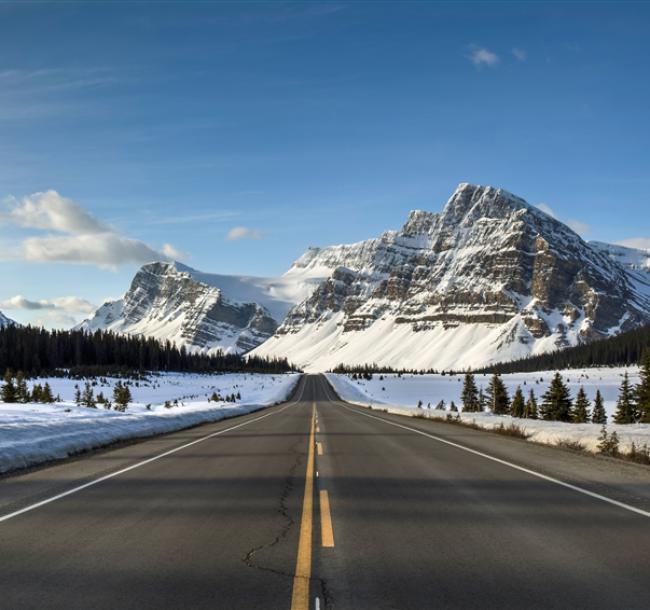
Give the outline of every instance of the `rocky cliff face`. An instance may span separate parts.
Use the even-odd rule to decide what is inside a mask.
[[[408,367],[463,368],[555,349],[620,332],[650,321],[650,281],[647,275],[621,263],[614,254],[601,247],[591,246],[565,225],[503,189],[461,184],[440,213],[412,211],[403,228],[364,242],[309,251],[296,264],[306,274],[311,269],[331,269],[330,274],[309,297],[292,309],[274,336],[255,352],[264,355],[283,355],[311,369],[326,369],[340,363],[377,363]]]
[[[248,278],[204,274],[178,263],[157,262],[143,266],[136,275],[123,299],[104,304],[91,319],[83,322],[80,327],[88,330],[107,329],[122,333],[150,336],[164,340],[168,340],[193,349],[207,351],[217,349],[238,352],[249,351],[272,335],[287,311],[296,302],[270,293],[278,288],[272,281],[259,278]]]

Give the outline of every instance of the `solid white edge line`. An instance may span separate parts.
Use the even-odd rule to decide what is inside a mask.
[[[340,399],[335,401],[344,408],[354,413],[378,420],[384,423],[413,432],[445,444],[481,457],[530,475],[566,488],[617,507],[627,510],[645,517],[650,518],[650,512],[644,510],[624,503],[555,478],[479,451],[470,448],[465,446],[405,425],[390,421],[378,416],[372,415],[347,406]]]
[[[194,445],[239,428],[261,420],[265,418],[282,412],[291,406],[300,402],[304,394],[304,384],[303,386],[301,396],[280,409],[253,419],[210,434],[162,453],[119,470],[70,489],[61,493],[2,516],[0,516],[0,523],[36,509],[73,494],[92,486],[153,462]]]

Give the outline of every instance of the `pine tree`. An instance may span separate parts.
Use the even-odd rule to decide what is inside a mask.
[[[128,385],[124,384],[119,380],[114,387],[113,398],[115,405],[114,409],[122,412],[126,410],[128,404],[131,400],[131,394]]]
[[[96,408],[96,404],[95,402],[93,390],[91,384],[87,381],[84,387],[84,391],[82,397],[82,404],[89,408]]]
[[[585,423],[589,421],[590,417],[589,411],[590,403],[582,386],[581,386],[577,394],[571,416],[574,423]]]
[[[31,395],[31,401],[34,402],[44,402],[43,399],[43,390],[41,385],[39,384],[35,384],[32,388]]]
[[[464,412],[476,412],[480,410],[479,396],[475,382],[474,375],[468,372],[465,376],[461,397]]]
[[[453,400],[450,402],[450,406],[449,411],[452,412],[458,412],[458,409],[454,401]]]
[[[479,391],[478,399],[479,407],[478,411],[483,412],[487,410],[488,404],[487,398],[484,392],[482,386]]]
[[[19,370],[16,374],[16,401],[22,403],[27,403],[30,397],[26,382],[24,376],[23,372]]]
[[[592,413],[592,422],[599,424],[606,424],[607,420],[607,415],[605,410],[602,396],[600,390],[597,390],[594,402],[594,405]]]
[[[543,395],[541,413],[543,419],[554,421],[571,421],[571,415],[572,403],[569,390],[565,384],[559,372],[557,372],[552,380],[547,392]]]
[[[538,412],[537,401],[532,387],[529,392],[529,397],[526,403],[524,413],[524,417],[530,419],[538,419]]]
[[[640,365],[640,382],[635,389],[635,398],[637,405],[638,415],[641,422],[646,423],[650,423],[650,346],[644,350]]]
[[[623,424],[634,423],[636,420],[636,406],[634,403],[634,394],[629,381],[629,376],[627,371],[625,371],[623,380],[621,384],[616,406],[616,411],[614,417],[614,422],[618,424]]]
[[[1,393],[3,402],[10,403],[16,402],[16,388],[14,384],[13,378],[13,374],[11,369],[6,369],[4,377],[4,383],[1,389]]]
[[[77,406],[81,406],[82,399],[81,392],[79,387],[76,383],[74,387],[75,389],[74,400]]]
[[[48,382],[46,382],[43,387],[42,394],[42,401],[45,403],[53,403],[54,399],[51,388]]]
[[[492,378],[488,387],[487,394],[488,403],[492,413],[499,415],[509,414],[510,406],[510,402],[507,390],[499,375],[495,374]]]
[[[511,410],[511,416],[520,418],[524,417],[525,407],[525,401],[523,393],[519,385],[516,390],[512,401]]]

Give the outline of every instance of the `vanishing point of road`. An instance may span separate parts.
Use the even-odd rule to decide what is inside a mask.
[[[630,610],[650,608],[650,469],[634,464],[594,457],[441,422],[390,415],[341,402],[323,376],[303,376],[290,401],[255,413],[89,454],[0,479],[0,609],[5,610],[88,610],[271,609],[290,610],[549,609]]]

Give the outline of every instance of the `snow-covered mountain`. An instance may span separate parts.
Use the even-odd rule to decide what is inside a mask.
[[[293,305],[305,298],[315,287],[321,279],[299,271],[280,278],[265,278],[221,275],[202,273],[179,263],[156,262],[145,265],[137,272],[128,291],[122,299],[104,303],[93,316],[77,327],[90,331],[99,329],[128,334],[148,336],[184,345],[190,349],[206,351],[221,349],[230,352],[248,351],[261,343],[272,335]]]
[[[638,271],[650,274],[650,250],[640,249],[594,241],[589,241],[589,245],[605,253],[611,258],[619,263],[624,267],[632,271]]]
[[[539,353],[611,335],[650,321],[650,275],[638,267],[636,255],[618,247],[587,243],[565,225],[505,190],[461,183],[441,213],[412,211],[403,228],[360,243],[309,250],[288,273],[315,274],[331,271],[312,294],[292,309],[273,337],[254,350],[255,355],[284,356],[309,370],[325,370],[339,364],[375,363],[399,367],[460,369]]]
[[[13,320],[9,318],[4,314],[0,311],[0,328],[11,325],[17,325],[17,323]]]

